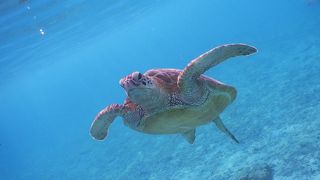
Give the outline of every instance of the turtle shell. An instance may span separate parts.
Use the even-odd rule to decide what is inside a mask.
[[[184,70],[176,69],[152,69],[144,73],[144,75],[151,77],[157,80],[157,82],[163,86],[166,89],[170,90],[171,92],[175,92],[179,90],[178,85],[178,80],[179,76],[183,71]],[[202,74],[199,78],[200,81],[203,81],[206,86],[211,90],[215,90],[228,91],[228,92],[234,101],[234,99],[236,94],[233,94],[236,92],[229,92],[230,91],[234,91],[235,89],[231,86],[225,84],[217,80],[207,76],[203,75]]]
[[[149,115],[145,115],[141,120],[141,125],[143,125],[142,132],[153,134],[170,134],[181,133],[195,128],[198,126],[206,124],[217,118],[222,111],[235,99],[236,95],[236,90],[231,86],[226,85],[216,80],[203,75],[200,75],[199,79],[208,90],[206,95],[206,99],[204,103],[199,105],[191,105],[181,104],[174,106],[169,106],[159,111]],[[154,69],[147,71],[144,75],[151,77],[157,81],[165,89],[170,93],[175,94],[179,93],[178,83],[178,78],[182,70],[174,69]]]

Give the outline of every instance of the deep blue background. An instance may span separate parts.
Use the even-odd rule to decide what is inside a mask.
[[[319,131],[320,123],[320,2],[299,0],[264,1],[238,0],[202,0],[196,1],[174,0],[138,1],[134,0],[112,1],[63,1],[55,0],[49,1],[32,0],[24,2],[10,1],[0,1],[0,179],[180,179],[235,179],[242,169],[260,164],[267,164],[274,169],[274,176],[278,179],[320,179],[320,135]],[[239,146],[233,143],[212,125],[198,128],[195,145],[189,145],[180,135],[155,136],[140,134],[125,127],[118,118],[110,129],[108,139],[103,142],[93,141],[88,133],[90,125],[97,112],[110,103],[122,103],[126,95],[118,83],[119,79],[134,71],[143,72],[152,68],[176,68],[183,69],[190,60],[218,45],[235,42],[245,43],[258,47],[259,53],[251,57],[233,59],[218,66],[205,74],[238,88],[238,98],[222,115],[226,125],[231,129],[241,142]]]

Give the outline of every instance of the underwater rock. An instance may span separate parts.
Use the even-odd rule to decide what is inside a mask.
[[[273,180],[273,170],[269,165],[263,164],[261,165],[256,165],[252,167],[242,169],[238,175],[236,179],[239,180]]]

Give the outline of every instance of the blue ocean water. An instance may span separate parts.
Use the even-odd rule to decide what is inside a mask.
[[[320,179],[320,4],[319,0],[272,0],[268,1],[208,0],[191,1],[179,0],[152,0],[93,1],[55,0],[46,1],[34,0],[0,1],[0,179],[40,179],[233,179],[258,178],[266,174],[264,179]],[[176,68],[183,69],[189,61],[210,49],[223,43],[248,43],[258,48],[259,52],[253,56],[231,59],[206,72],[207,75],[238,88],[238,98],[220,115],[225,123],[241,142],[236,145],[213,125],[203,126],[197,129],[196,140],[193,145],[188,144],[180,135],[148,135],[139,133],[124,126],[120,119],[116,119],[110,128],[108,138],[103,142],[93,140],[89,134],[89,128],[94,117],[104,107],[113,103],[122,103],[126,94],[118,84],[119,79],[134,71],[142,72],[154,68]]]

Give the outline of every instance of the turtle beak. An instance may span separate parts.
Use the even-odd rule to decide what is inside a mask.
[[[131,77],[126,77],[122,78],[119,82],[120,86],[126,90],[127,91],[133,87],[137,87],[138,85],[138,83],[134,81]]]
[[[130,86],[134,86],[135,87],[139,86],[139,82],[135,79],[134,78],[131,74],[123,78],[119,81],[120,86],[124,88],[125,89],[130,88]]]
[[[120,86],[124,88],[125,89],[129,88],[128,87],[128,82],[132,79],[132,75],[130,74],[126,76],[121,79],[120,80],[119,82]]]
[[[122,88],[125,88],[124,84],[125,82],[125,78],[121,78],[123,79],[120,79],[119,84]]]

